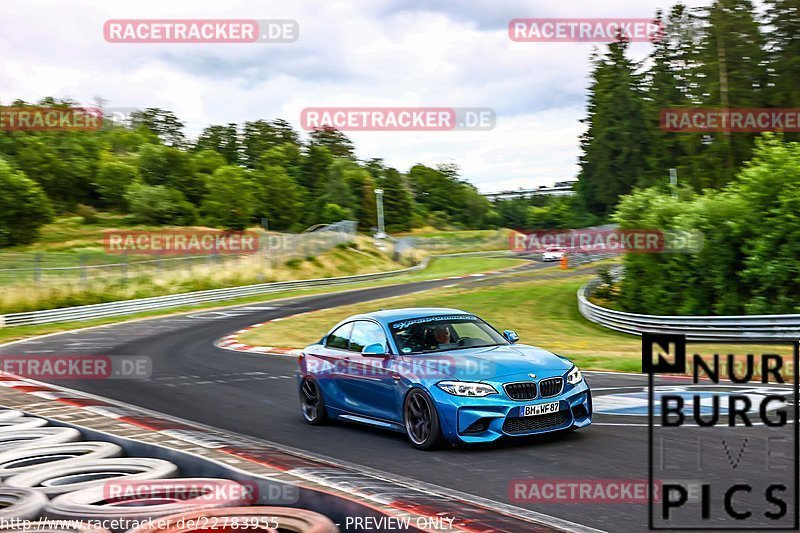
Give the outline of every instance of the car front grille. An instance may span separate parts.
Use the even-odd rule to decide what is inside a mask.
[[[550,378],[546,379],[540,381],[539,386],[540,394],[542,398],[550,397],[558,395],[561,391],[563,387],[563,378],[559,377],[554,378]]]
[[[526,417],[507,418],[503,425],[503,432],[510,434],[514,434],[545,430],[558,427],[566,424],[569,419],[568,411],[561,411],[559,412],[542,415]]]
[[[504,387],[506,393],[511,399],[521,401],[536,399],[536,384],[533,382],[520,382],[518,383],[513,383],[505,384]]]

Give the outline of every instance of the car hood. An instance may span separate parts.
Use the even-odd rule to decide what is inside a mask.
[[[403,357],[404,362],[425,370],[430,377],[440,374],[442,378],[453,378],[463,381],[475,381],[490,380],[506,376],[534,373],[539,377],[562,375],[572,367],[572,363],[566,359],[546,350],[526,345],[515,345],[465,349],[423,355]]]

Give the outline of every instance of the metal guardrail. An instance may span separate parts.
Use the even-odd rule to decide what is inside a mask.
[[[265,283],[228,288],[205,290],[178,294],[65,308],[0,315],[0,327],[47,324],[60,322],[79,321],[194,305],[210,302],[224,301],[244,297],[296,289],[300,289],[352,283],[389,277],[412,272],[426,267],[429,259],[427,258],[419,264],[405,269],[340,277]]]
[[[589,301],[592,290],[599,284],[599,280],[593,280],[579,289],[577,295],[579,311],[587,319],[610,329],[639,336],[644,332],[681,334],[685,334],[688,340],[701,341],[759,341],[796,340],[800,338],[800,314],[728,316],[671,316],[651,315],[631,313],[605,308]]]

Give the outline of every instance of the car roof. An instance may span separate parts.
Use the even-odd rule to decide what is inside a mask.
[[[467,315],[474,316],[473,314],[462,310],[451,308],[433,308],[417,307],[415,308],[406,308],[381,310],[352,316],[348,320],[363,318],[370,318],[385,324],[399,320],[407,320],[413,318],[435,316],[456,315]]]

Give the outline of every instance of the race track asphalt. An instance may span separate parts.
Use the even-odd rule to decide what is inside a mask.
[[[511,488],[514,480],[533,478],[540,480],[624,480],[640,483],[647,479],[648,436],[644,411],[633,409],[627,414],[597,414],[592,427],[564,436],[507,441],[494,446],[421,452],[410,448],[403,435],[349,424],[312,427],[302,422],[293,375],[297,364],[295,357],[231,352],[214,346],[213,341],[252,324],[304,312],[399,295],[460,283],[501,283],[514,277],[491,277],[436,280],[331,293],[125,323],[49,336],[0,347],[0,355],[147,355],[153,360],[153,376],[147,380],[61,380],[54,383],[157,411],[353,463],[529,509],[608,531],[647,531],[647,505],[639,501],[634,503],[579,501],[568,503],[548,503],[514,500]],[[646,380],[645,376],[587,372],[586,377],[598,400],[608,394],[622,395],[625,407],[639,402]],[[741,445],[728,440],[730,454],[708,453],[699,469],[692,474],[676,473],[676,478],[705,479],[722,471]],[[691,427],[673,442],[674,448],[691,457],[696,445]],[[776,474],[759,466],[746,474],[751,481],[763,482]],[[761,453],[755,436],[747,453]],[[549,267],[534,262],[528,268]],[[681,387],[680,380],[667,383]],[[612,401],[607,412],[614,412]]]

